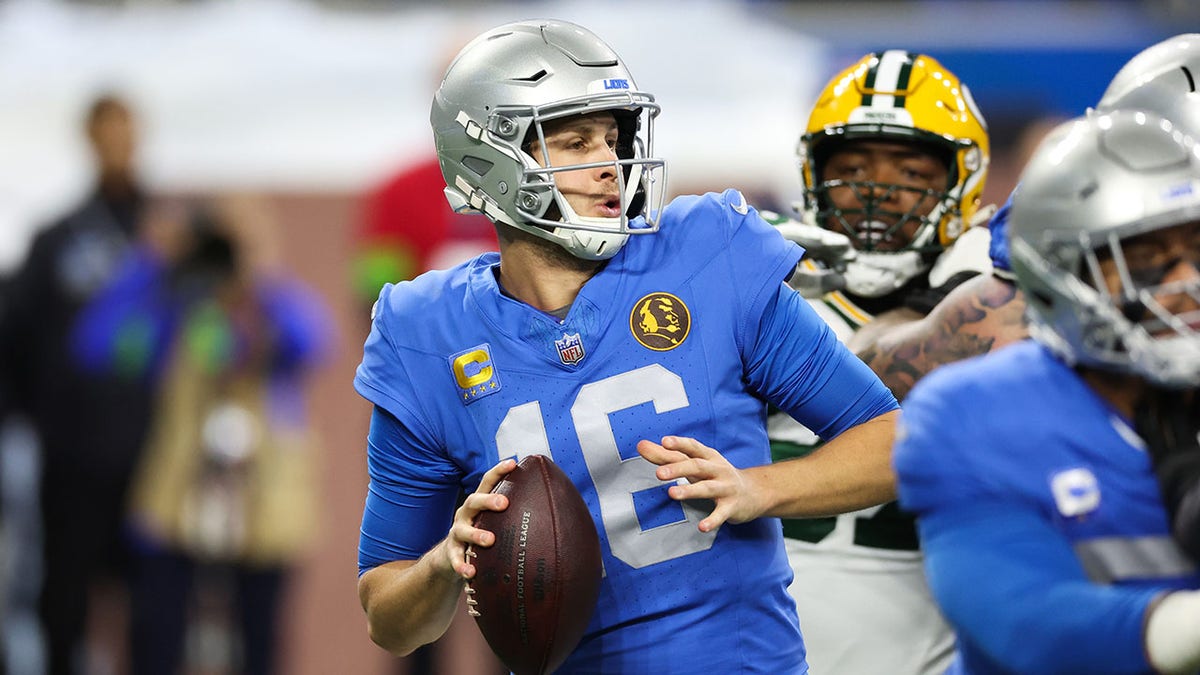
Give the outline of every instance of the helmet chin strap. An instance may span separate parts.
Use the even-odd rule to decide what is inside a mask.
[[[847,263],[845,273],[846,290],[855,295],[873,298],[883,296],[896,290],[928,268],[917,251],[907,251],[894,253],[864,252],[859,251],[855,259]]]
[[[561,228],[556,228],[556,232],[570,241],[555,240],[575,257],[587,260],[606,260],[614,256],[627,242],[629,234],[602,233],[578,230],[565,230]]]
[[[1154,384],[1168,388],[1193,388],[1200,377],[1200,342],[1194,336],[1176,335],[1157,339],[1142,331],[1134,338],[1129,340],[1129,356],[1135,373]]]
[[[642,170],[641,165],[634,165],[633,181],[620,181],[622,192],[620,196],[622,215],[617,217],[580,216],[574,209],[564,195],[556,192],[556,201],[564,223],[581,224],[598,228],[594,230],[580,229],[573,227],[557,227],[553,229],[554,241],[562,246],[570,253],[576,257],[587,260],[606,260],[614,256],[627,242],[630,235],[626,232],[628,221],[631,217],[626,211],[630,202],[630,196],[640,181]]]
[[[491,219],[539,236],[562,247],[573,256],[587,260],[606,260],[615,255],[625,244],[629,235],[617,232],[595,232],[562,227],[547,229],[516,222],[480,191],[473,188],[459,176],[456,183],[457,189],[447,187],[444,192],[453,209],[459,213],[475,212],[482,213]],[[562,203],[570,212],[569,217],[595,225],[620,227],[621,218],[584,218],[575,214],[563,199]]]
[[[575,222],[608,229],[613,231],[602,231],[584,230],[568,227],[560,227],[554,228],[555,241],[564,247],[568,252],[577,257],[588,260],[606,260],[615,255],[627,242],[629,235],[621,232],[622,218],[591,217],[578,215],[564,197],[558,201],[565,222]]]

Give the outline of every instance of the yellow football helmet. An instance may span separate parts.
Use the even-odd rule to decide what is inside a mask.
[[[875,139],[916,143],[946,158],[949,171],[948,183],[929,215],[906,214],[908,218],[919,218],[923,221],[908,246],[896,252],[917,252],[921,258],[929,261],[961,234],[979,208],[989,160],[989,140],[985,122],[966,86],[952,73],[930,56],[899,50],[891,50],[869,54],[831,80],[818,97],[796,151],[805,192],[803,208],[811,222],[825,227],[840,218],[844,226],[846,212],[833,208],[827,196],[831,183],[822,179],[823,163],[838,146],[856,139]],[[891,191],[910,189],[899,185],[849,184],[862,196],[862,212],[869,221],[880,200],[867,197],[876,189]],[[870,242],[859,241],[860,250],[870,252],[874,248]],[[844,228],[854,239],[854,228]]]

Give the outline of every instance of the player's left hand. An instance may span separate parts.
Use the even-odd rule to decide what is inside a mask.
[[[475,527],[474,521],[482,511],[504,511],[508,506],[508,496],[491,492],[503,477],[516,469],[517,462],[510,458],[501,461],[486,472],[475,492],[468,495],[456,511],[450,531],[443,541],[445,564],[464,580],[469,582],[474,576],[476,571],[472,561],[475,557],[471,550],[472,546],[489,547],[495,543],[495,534]]]
[[[692,438],[667,435],[660,444],[645,439],[638,443],[637,450],[642,457],[657,465],[656,477],[663,481],[685,480],[668,488],[669,497],[678,501],[691,500],[710,500],[716,504],[711,513],[698,524],[701,532],[713,532],[726,522],[739,523],[758,517],[764,510],[748,476],[728,462],[720,453]]]
[[[1154,389],[1147,390],[1135,414],[1135,428],[1146,443],[1158,480],[1164,504],[1168,511],[1176,541],[1195,559],[1200,560],[1200,392]]]

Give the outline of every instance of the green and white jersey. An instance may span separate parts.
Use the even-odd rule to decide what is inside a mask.
[[[954,654],[954,634],[939,612],[925,579],[914,520],[891,503],[836,517],[783,520],[785,546],[794,577],[788,591],[796,602],[808,652],[807,658],[813,673],[887,673],[891,675],[931,675],[944,673]],[[990,269],[988,228],[970,228],[938,259],[928,275],[930,286],[940,286],[958,271]],[[832,292],[808,301],[844,343],[876,317],[842,292]],[[767,418],[773,458],[777,461],[810,453],[822,442],[815,434],[784,413],[776,412]],[[796,221],[775,214],[763,213],[769,222],[778,225]],[[804,259],[799,264],[813,270],[819,263]]]
[[[806,544],[829,553],[840,550],[847,558],[846,565],[864,565],[872,569],[888,566],[888,560],[909,564],[921,561],[914,519],[901,512],[895,502],[836,517],[805,519],[784,519],[784,535],[800,545]],[[989,240],[987,228],[979,227],[970,229],[938,259],[929,273],[930,285],[939,285],[959,271],[990,271],[990,259],[987,252]],[[875,315],[860,306],[847,294],[835,290],[817,299],[808,299],[809,303],[834,331],[843,343],[848,342],[855,332],[874,319]],[[821,441],[815,434],[784,413],[774,410],[767,421],[774,462],[802,456],[816,450]],[[773,212],[762,212],[764,219],[775,226],[797,221]],[[821,263],[803,258],[798,265],[814,271]]]

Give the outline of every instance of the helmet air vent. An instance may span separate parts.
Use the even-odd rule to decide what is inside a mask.
[[[476,156],[467,155],[463,157],[462,164],[477,176],[481,178],[490,171],[494,163]]]
[[[526,77],[512,78],[512,81],[535,83],[546,77],[548,73],[544,68],[535,73]]]

